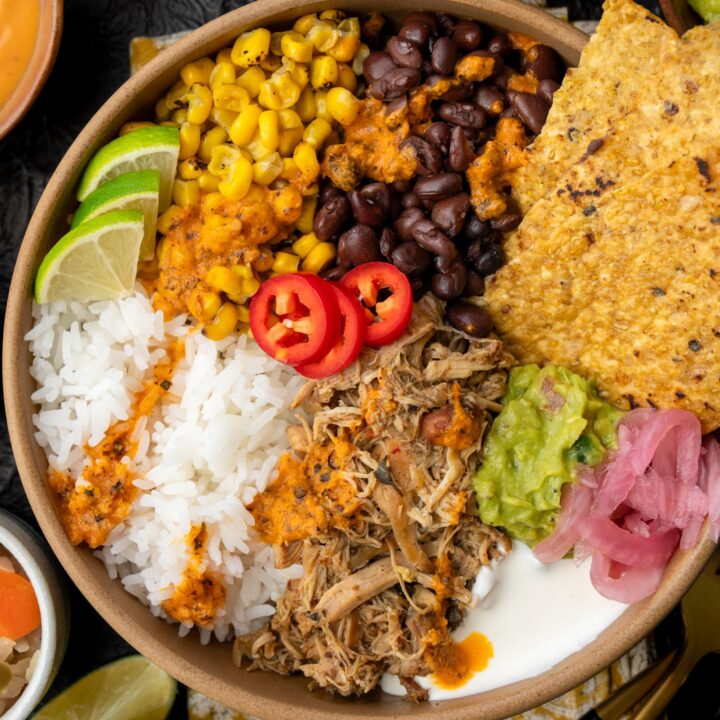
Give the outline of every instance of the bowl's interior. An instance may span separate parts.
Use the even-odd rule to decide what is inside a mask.
[[[52,68],[57,53],[61,35],[63,6],[62,0],[40,0],[40,12],[38,32],[35,47],[30,62],[17,86],[7,101],[0,109],[0,139],[6,135],[21,119],[33,103],[43,86]]]
[[[550,699],[589,677],[631,647],[659,621],[679,599],[707,559],[713,546],[707,538],[690,553],[675,558],[660,590],[651,599],[630,609],[596,641],[542,676],[473,697],[415,706],[378,692],[362,699],[346,700],[322,692],[308,693],[304,678],[240,671],[231,662],[229,644],[212,643],[202,648],[195,635],[180,639],[174,627],[152,616],[145,606],[124,591],[119,582],[110,581],[102,564],[86,549],[71,546],[57,518],[45,479],[47,462],[33,438],[31,393],[34,387],[28,372],[28,351],[22,339],[31,324],[31,292],[34,275],[42,256],[65,229],[65,219],[74,206],[73,191],[82,168],[96,148],[110,139],[125,120],[145,114],[187,61],[214,52],[231,42],[237,34],[252,26],[278,24],[325,7],[339,6],[349,11],[366,12],[378,6],[370,0],[323,1],[290,8],[284,0],[260,0],[208,24],[162,54],[128,82],[106,103],[76,140],[49,183],[30,224],[17,261],[6,314],[3,357],[4,388],[11,439],[23,483],[39,523],[67,572],[92,604],[126,640],[186,684],[226,704],[264,718],[302,720],[412,716],[418,718],[502,718]],[[541,11],[512,0],[424,0],[421,7],[478,19],[494,27],[527,33],[556,48],[571,65],[576,64],[587,36]],[[408,0],[388,0],[381,10],[396,18],[419,7]]]

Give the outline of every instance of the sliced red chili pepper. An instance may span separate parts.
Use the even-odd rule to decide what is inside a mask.
[[[360,303],[347,289],[332,282],[331,286],[336,298],[340,315],[340,328],[336,343],[324,356],[313,362],[295,366],[296,371],[305,377],[313,379],[325,378],[340,372],[349,366],[358,356],[363,346],[366,333],[366,321],[363,309]]]
[[[361,302],[366,310],[366,317],[368,325],[365,342],[369,346],[378,347],[391,343],[402,335],[410,320],[413,306],[411,286],[406,276],[394,266],[388,263],[370,262],[359,266],[347,273],[341,280],[341,284],[352,292]]]
[[[268,355],[281,362],[292,365],[314,361],[324,355],[336,342],[340,326],[340,316],[335,295],[328,283],[314,275],[302,273],[294,273],[274,277],[264,281],[250,303],[250,326],[254,337],[258,344]]]

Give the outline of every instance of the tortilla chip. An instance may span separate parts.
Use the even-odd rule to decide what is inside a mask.
[[[708,160],[708,169],[700,168],[695,158],[684,155],[667,167],[653,170],[635,182],[608,190],[596,201],[589,215],[579,203],[569,212],[570,204],[554,196],[534,205],[531,214],[561,210],[565,219],[549,233],[536,236],[534,244],[516,256],[489,282],[485,296],[499,332],[511,352],[523,363],[550,361],[597,380],[599,389],[617,406],[627,408],[643,405],[686,408],[699,415],[705,432],[720,427],[720,194],[714,180],[720,171],[718,154]]]

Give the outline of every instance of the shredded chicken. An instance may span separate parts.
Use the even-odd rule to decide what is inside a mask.
[[[452,635],[472,600],[471,587],[480,568],[510,551],[510,539],[498,530],[480,523],[470,483],[490,415],[505,391],[506,370],[513,361],[496,338],[475,339],[442,324],[442,304],[427,294],[415,307],[412,323],[400,341],[379,350],[364,350],[357,362],[341,374],[305,385],[294,403],[313,417],[312,429],[291,429],[292,447],[302,460],[293,460],[294,476],[280,477],[251,506],[258,527],[273,528],[276,563],[284,567],[300,559],[305,572],[302,578],[290,581],[272,619],[255,634],[236,639],[233,651],[236,663],[250,657],[250,668],[270,669],[283,674],[302,672],[313,684],[344,695],[366,693],[376,686],[384,672],[399,674],[413,702],[425,699],[411,678],[436,670],[441,657],[451,657]],[[301,503],[312,501],[315,511],[304,537],[300,537],[302,510],[285,522],[266,523],[262,513],[270,511],[273,488],[288,494],[288,483],[298,483],[299,462],[308,478],[294,496]],[[282,535],[284,528],[292,528],[286,542]],[[318,522],[317,507],[326,520]]]

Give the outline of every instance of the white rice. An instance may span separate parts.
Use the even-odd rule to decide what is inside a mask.
[[[59,302],[33,308],[35,325],[27,335],[33,357],[31,373],[39,386],[32,399],[40,406],[34,418],[37,442],[45,449],[50,465],[79,479],[86,461],[83,445],[96,445],[115,421],[127,419],[133,399],[172,338],[185,335],[185,359],[178,364],[170,391],[149,423],[141,423],[138,434],[138,450],[133,460],[138,474],[136,485],[142,490],[126,521],[112,531],[105,546],[95,554],[103,560],[111,577],[120,577],[125,589],[149,605],[154,614],[164,616],[161,606],[182,578],[187,562],[186,538],[192,526],[204,522],[208,532],[208,567],[220,573],[227,592],[225,607],[218,613],[213,629],[219,640],[251,631],[275,612],[272,603],[281,595],[288,579],[302,575],[299,566],[280,571],[274,568],[272,548],[253,535],[253,518],[245,507],[272,479],[279,456],[288,449],[285,430],[293,418],[289,407],[303,380],[291,370],[268,357],[246,335],[216,343],[195,332],[188,332],[183,316],[166,324],[140,288],[132,296],[120,300],[89,304]],[[203,641],[210,639],[210,629],[200,629]],[[180,626],[180,634],[186,634],[191,627]]]

